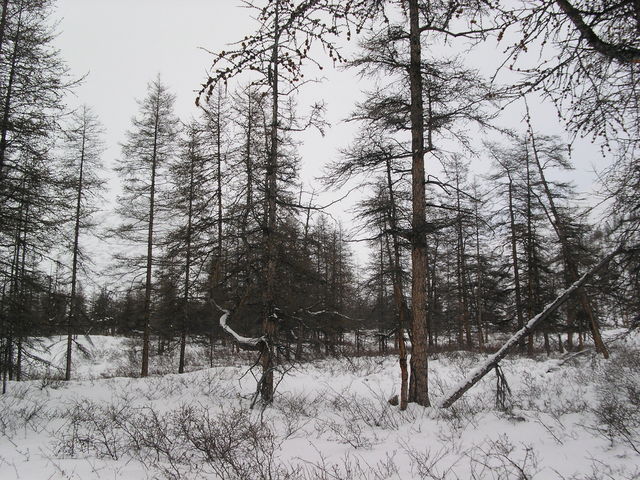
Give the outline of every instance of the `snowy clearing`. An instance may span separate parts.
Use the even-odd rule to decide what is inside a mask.
[[[131,340],[97,336],[84,343],[92,356],[80,360],[73,374],[82,380],[67,383],[47,378],[9,384],[8,393],[0,399],[0,477],[4,479],[330,479],[637,479],[640,475],[640,421],[637,417],[640,376],[637,336],[618,339],[612,346],[612,359],[607,362],[587,352],[561,364],[566,357],[529,359],[511,356],[501,364],[512,393],[504,410],[495,409],[496,375],[491,373],[450,409],[422,408],[411,404],[405,413],[386,401],[397,393],[399,368],[395,357],[358,357],[318,360],[294,367],[279,384],[274,405],[262,411],[248,409],[256,382],[248,371],[252,357],[217,351],[216,366],[180,375],[168,374],[141,379],[122,377],[130,360]],[[462,352],[434,355],[429,366],[432,402],[441,396],[482,358],[481,354]],[[53,363],[62,362],[63,347],[54,344],[47,354]],[[205,354],[192,348],[191,357]],[[164,365],[156,362],[156,372]]]

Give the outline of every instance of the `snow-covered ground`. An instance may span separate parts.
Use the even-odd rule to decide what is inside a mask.
[[[133,372],[136,354],[129,339],[96,336],[82,341],[89,356],[77,355],[73,381],[65,383],[51,378],[8,383],[8,393],[0,398],[0,479],[179,479],[367,479],[535,479],[539,480],[640,479],[640,360],[637,337],[629,336],[611,343],[612,357],[608,362],[587,352],[562,363],[567,357],[529,359],[511,356],[501,364],[512,393],[504,410],[495,408],[496,376],[492,372],[450,409],[424,408],[412,405],[403,413],[386,401],[398,391],[399,367],[394,357],[359,357],[319,360],[292,367],[278,386],[275,403],[264,410],[248,408],[255,389],[255,379],[247,370],[252,363],[250,356],[232,356],[227,352],[218,352],[213,367],[182,374],[164,374],[143,379],[121,376]],[[463,377],[483,356],[463,352],[434,355],[430,364],[431,397],[435,400]],[[43,342],[52,348],[42,354],[54,364],[62,365],[64,342]],[[203,349],[190,349],[191,364],[212,362]],[[175,363],[155,358],[156,371],[175,369]]]

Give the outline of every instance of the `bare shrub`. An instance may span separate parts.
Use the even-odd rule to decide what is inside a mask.
[[[568,365],[549,371],[545,374],[537,373],[542,370],[529,370],[521,364],[510,365],[511,378],[517,378],[519,382],[512,390],[511,405],[512,409],[546,413],[558,418],[567,414],[583,412],[589,408],[586,384],[578,378],[582,375],[580,368]],[[590,367],[586,368],[591,371]]]
[[[347,417],[340,417],[336,418],[327,418],[319,419],[316,423],[316,429],[320,435],[328,433],[334,441],[349,445],[355,449],[368,449],[372,448],[374,444],[379,442],[378,438],[357,420]]]
[[[126,404],[101,404],[87,400],[81,400],[73,403],[63,417],[67,419],[66,424],[53,435],[57,441],[54,451],[56,456],[74,457],[80,454],[93,454],[100,458],[110,458],[117,461],[128,448],[127,440],[118,426],[131,417],[132,409]]]
[[[455,480],[459,479],[454,469],[460,459],[457,455],[450,459],[451,449],[445,446],[437,450],[429,449],[420,450],[407,446],[403,447],[410,460],[412,476],[423,480]]]
[[[593,411],[598,423],[593,427],[597,432],[609,439],[612,443],[616,441],[622,442],[636,452],[640,454],[640,404],[640,351],[634,348],[621,346],[603,368],[598,376],[596,387],[597,403]]]
[[[497,439],[488,441],[483,445],[476,446],[465,454],[469,459],[470,470],[469,474],[471,479],[494,480],[531,480],[538,472],[538,461],[536,453],[531,446],[522,443],[518,446],[514,445],[506,436],[502,436]]]
[[[332,401],[333,408],[342,418],[351,418],[361,422],[368,427],[386,429],[396,430],[402,425],[412,422],[416,419],[414,410],[408,410],[403,412],[389,404],[387,399],[389,395],[387,393],[369,388],[369,394],[365,396],[347,392],[336,393]]]
[[[206,474],[230,480],[252,479],[263,480],[281,480],[292,478],[293,473],[279,462],[277,455],[280,444],[269,425],[259,420],[252,419],[247,411],[238,409],[211,414],[210,409],[203,407],[185,406],[162,414],[150,406],[136,408],[125,404],[101,404],[85,400],[74,403],[66,414],[67,422],[56,434],[57,444],[55,451],[57,456],[75,456],[89,454],[102,458],[121,459],[125,457],[142,462],[147,468],[159,472],[164,478],[175,479],[201,478]]]
[[[618,466],[612,466],[600,460],[592,459],[591,468],[591,472],[584,474],[575,474],[568,477],[558,474],[559,480],[637,480],[640,476],[640,467],[636,466],[629,468]]]
[[[209,398],[237,398],[238,392],[231,383],[231,379],[237,379],[236,371],[230,374],[220,369],[209,369],[203,374],[198,375],[195,379],[192,379],[190,385],[203,395]]]
[[[278,396],[278,400],[274,405],[280,414],[280,420],[284,428],[284,438],[287,439],[298,434],[317,417],[319,409],[320,398],[317,396],[312,397],[311,395],[302,393],[294,394],[283,393]]]
[[[315,429],[320,435],[327,434],[340,443],[347,444],[356,449],[368,449],[381,441],[378,434],[382,430],[397,430],[403,425],[414,422],[416,418],[417,409],[402,411],[390,405],[387,399],[390,394],[370,388],[368,395],[359,395],[346,390],[339,392],[329,392],[331,396],[328,405],[331,415],[316,419]]]
[[[196,461],[206,465],[207,470],[221,478],[232,480],[241,480],[249,478],[261,480],[282,479],[291,478],[291,473],[279,462],[276,454],[281,444],[269,426],[264,422],[252,419],[247,411],[239,409],[221,412],[213,416],[204,408],[185,407],[179,413],[179,437],[184,448],[194,452]]]
[[[370,465],[354,455],[347,454],[338,462],[329,462],[322,454],[318,462],[306,462],[297,472],[296,478],[303,480],[340,480],[344,479],[355,480],[385,480],[397,478],[398,469],[393,457],[388,455],[374,465]]]
[[[459,438],[468,427],[477,428],[478,413],[488,408],[481,402],[475,402],[471,399],[463,397],[450,407],[445,409],[437,409],[432,412],[436,419],[446,424],[448,428],[441,429],[439,436],[443,442],[452,442]]]
[[[0,396],[0,410],[2,413],[0,416],[0,434],[9,438],[14,437],[18,430],[30,430],[37,433],[41,432],[45,427],[51,416],[50,412],[47,409],[47,401],[35,395],[28,395],[29,389],[24,387],[23,389],[18,389],[10,395],[4,395]]]

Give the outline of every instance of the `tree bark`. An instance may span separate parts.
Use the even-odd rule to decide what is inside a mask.
[[[420,33],[418,0],[409,0],[410,44],[410,62],[409,73],[411,104],[410,113],[412,144],[412,234],[411,238],[412,248],[412,315],[411,330],[412,336],[411,373],[409,395],[409,401],[424,406],[430,406],[428,390],[427,325],[427,304],[426,291],[427,269],[425,191],[424,142],[424,110],[422,97],[423,91],[422,82]]]

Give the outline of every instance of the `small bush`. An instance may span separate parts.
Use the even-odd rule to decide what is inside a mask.
[[[593,411],[598,421],[594,428],[612,442],[621,441],[640,455],[640,393],[640,352],[637,348],[621,347],[604,366],[599,375],[596,387],[597,403]]]

